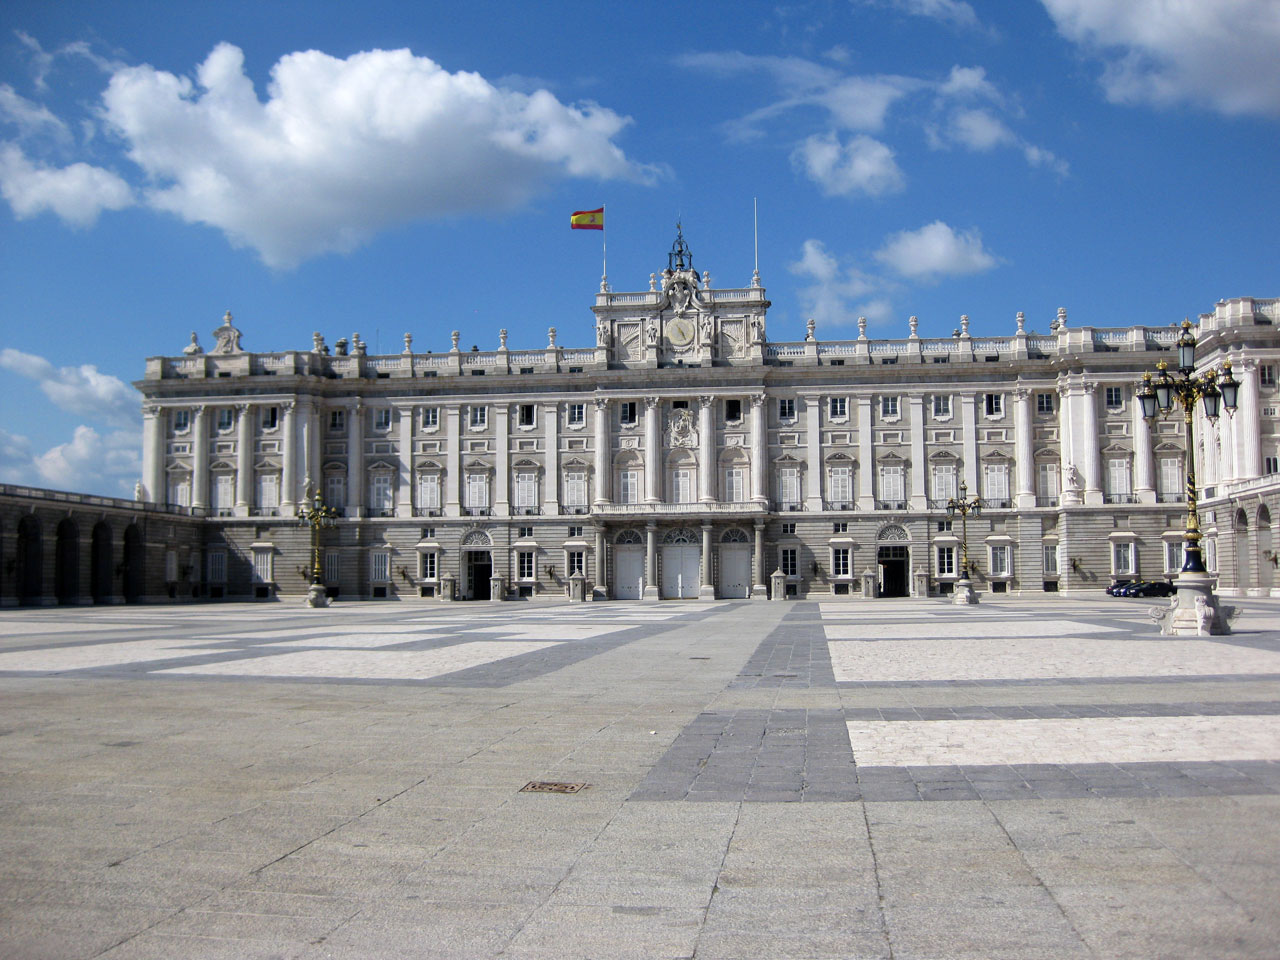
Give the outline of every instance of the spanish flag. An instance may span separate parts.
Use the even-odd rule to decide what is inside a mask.
[[[604,207],[595,210],[575,211],[571,216],[571,229],[583,229],[604,230]]]

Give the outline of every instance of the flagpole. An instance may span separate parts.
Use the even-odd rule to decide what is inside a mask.
[[[602,204],[602,218],[604,221],[602,232],[602,277],[601,292],[607,292],[607,225],[608,221],[605,209],[606,205]]]

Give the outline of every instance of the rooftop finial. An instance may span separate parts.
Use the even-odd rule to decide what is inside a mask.
[[[669,270],[673,272],[688,270],[693,270],[692,257],[688,246],[683,237],[681,221],[677,220],[677,237],[669,254]]]

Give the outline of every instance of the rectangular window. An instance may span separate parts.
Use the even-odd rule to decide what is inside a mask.
[[[943,501],[955,498],[957,494],[956,475],[956,465],[952,463],[945,464],[935,464],[933,468],[933,495],[936,500]]]
[[[780,398],[778,402],[778,416],[780,420],[791,420],[795,418],[796,414],[795,402],[794,398]]]
[[[226,407],[219,409],[217,413],[216,428],[218,432],[223,433],[228,432],[233,428],[234,422],[234,412],[232,408]]]
[[[517,539],[533,538],[534,534],[534,528],[531,526],[521,526],[517,528]]]
[[[564,501],[566,506],[573,507],[586,507],[588,500],[588,487],[587,474],[582,471],[571,471],[564,474]]]
[[[635,401],[624,401],[619,404],[619,423],[625,425],[634,425],[637,421],[637,405]]]
[[[581,426],[585,424],[585,404],[579,403],[571,403],[567,405],[567,424],[570,426]]]
[[[933,416],[936,418],[949,418],[952,414],[951,395],[933,395],[932,402]]]
[[[376,515],[388,515],[392,508],[392,478],[390,474],[375,474],[370,477],[369,498],[369,508]]]
[[[422,409],[422,427],[425,429],[433,429],[438,427],[439,421],[439,409],[435,407],[427,407]]]
[[[1110,458],[1108,462],[1108,492],[1113,495],[1121,496],[1131,494],[1130,475],[1130,464],[1128,458]]]
[[[796,532],[796,524],[793,522],[785,522],[780,525],[780,533],[784,536],[794,536]]]
[[[640,503],[640,472],[636,470],[625,470],[620,472],[620,502],[626,504]]]
[[[275,430],[279,425],[279,406],[269,406],[262,409],[262,430]]]
[[[583,536],[584,527],[579,525],[570,525],[567,529],[567,535],[569,539],[580,538]]]
[[[567,552],[567,573],[570,577],[575,574],[585,575],[585,552],[581,550],[571,550]]]
[[[832,419],[843,419],[847,418],[847,398],[843,397],[831,397],[829,400],[829,417]]]
[[[271,515],[277,512],[280,504],[280,476],[276,474],[263,474],[258,477],[258,506],[261,513]]]
[[[1264,387],[1272,387],[1276,386],[1276,365],[1272,364],[1263,364],[1259,366],[1259,384]]]
[[[850,548],[846,547],[838,547],[832,548],[831,555],[831,575],[834,577],[848,577],[850,574]]]
[[[1002,504],[1007,503],[1009,498],[1009,478],[1008,463],[989,463],[984,465],[984,492],[989,505],[997,508]]]
[[[896,396],[881,396],[881,418],[897,417],[899,414],[899,398]]]
[[[341,554],[334,550],[324,553],[323,570],[323,574],[324,582],[329,585],[336,585],[340,582],[341,572]]]
[[[523,580],[530,580],[534,578],[535,574],[535,555],[533,551],[522,551],[517,552],[517,578]]]
[[[936,551],[937,557],[937,574],[941,576],[955,575],[955,548],[951,546],[939,546]]]
[[[326,505],[336,510],[341,511],[345,509],[346,491],[346,478],[339,475],[332,475],[325,478],[325,490],[324,497]]]
[[[440,509],[440,479],[437,473],[418,475],[418,506],[423,509]]]
[[[1166,542],[1165,546],[1166,560],[1166,571],[1172,573],[1180,572],[1183,564],[1183,552],[1184,544],[1182,540],[1171,540]]]
[[[487,426],[487,407],[483,406],[471,406],[469,409],[469,423],[470,427],[478,429],[483,428]]]
[[[798,567],[797,554],[797,548],[791,547],[782,547],[779,552],[779,568],[784,575],[788,577],[793,577],[797,576]]]
[[[1043,571],[1045,575],[1055,575],[1059,572],[1058,567],[1058,548],[1056,544],[1043,544]]]
[[[230,516],[234,507],[235,499],[234,476],[227,474],[217,474],[214,479],[211,508],[215,516]]]
[[[467,501],[466,505],[468,508],[481,509],[488,507],[488,475],[472,473],[466,476],[466,493]]]
[[[532,404],[519,404],[517,414],[517,425],[520,427],[531,427],[535,426],[535,406]]]
[[[833,534],[848,533],[848,522],[844,521],[839,521],[837,522],[833,522],[832,529]]]
[[[797,504],[800,500],[800,486],[799,469],[794,467],[786,467],[779,470],[779,499],[785,505]]]
[[[1054,394],[1050,393],[1037,393],[1036,398],[1038,414],[1052,414],[1055,408],[1054,399]]]
[[[1003,395],[995,393],[987,393],[984,397],[984,408],[986,417],[998,417],[1003,415]]]
[[[725,498],[727,502],[744,502],[746,498],[745,470],[739,466],[726,469]]]
[[[190,412],[187,410],[175,410],[173,417],[173,430],[177,433],[184,433],[190,428]]]
[[[437,572],[438,568],[437,553],[433,551],[425,551],[420,554],[420,578],[426,580],[433,580],[437,579]]]
[[[172,582],[178,580],[178,559],[176,551],[172,550],[167,550],[165,556],[165,581]]]
[[[1128,542],[1113,543],[1113,573],[1120,575],[1129,575],[1133,573],[1133,551],[1132,544]]]
[[[222,550],[210,550],[207,557],[208,579],[209,583],[226,583],[226,552]]]
[[[673,470],[673,499],[675,503],[694,503],[693,485],[693,470],[684,468]]]
[[[385,432],[389,430],[391,426],[391,414],[392,412],[390,408],[380,408],[373,411],[373,429],[377,432]]]
[[[1263,471],[1264,475],[1273,475],[1280,472],[1280,457],[1274,456],[1265,456],[1263,464]]]
[[[953,521],[949,520],[941,520],[936,522],[936,529],[938,533],[949,533],[953,531]]]
[[[881,499],[890,502],[900,502],[904,499],[903,490],[903,480],[904,468],[900,465],[881,464],[879,468]]]
[[[828,481],[829,500],[834,503],[846,503],[852,500],[852,468],[847,466],[830,467]]]
[[[342,433],[345,429],[345,410],[336,409],[329,411],[329,431],[333,433]]]
[[[1058,464],[1054,463],[1043,462],[1037,465],[1037,496],[1043,501],[1055,501],[1059,494],[1059,483]]]
[[[1206,567],[1209,572],[1217,572],[1218,568],[1217,549],[1217,543],[1216,538],[1208,538],[1205,542],[1205,550],[1204,554]]]
[[[190,507],[191,490],[190,481],[184,477],[183,479],[170,481],[168,501],[170,505],[185,507]]]
[[[253,582],[258,583],[273,583],[273,548],[263,547],[261,548],[253,548],[252,567]]]
[[[739,422],[742,418],[742,404],[740,399],[727,399],[724,401],[725,419],[728,422]]]
[[[1105,404],[1108,409],[1116,409],[1122,407],[1124,403],[1123,388],[1109,386],[1105,388]]]
[[[390,582],[391,576],[390,554],[386,551],[372,551],[369,556],[370,563],[369,576],[371,582],[380,583]]]
[[[994,577],[1007,576],[1010,570],[1010,546],[1005,544],[990,546],[990,575]]]
[[[1173,457],[1171,458],[1161,458],[1159,472],[1159,492],[1163,497],[1178,496],[1183,490],[1183,474],[1181,458]]]
[[[515,485],[515,507],[520,508],[528,508],[537,506],[538,489],[537,474],[530,472],[522,472],[516,474]]]

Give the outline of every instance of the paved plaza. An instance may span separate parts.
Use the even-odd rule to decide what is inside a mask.
[[[586,958],[1047,958],[1273,958],[1280,955],[1280,601],[1244,600],[1232,637],[1160,638],[1146,613],[1151,600],[989,599],[970,609],[935,601],[389,604],[353,603],[315,611],[287,604],[0,610],[0,958]]]

